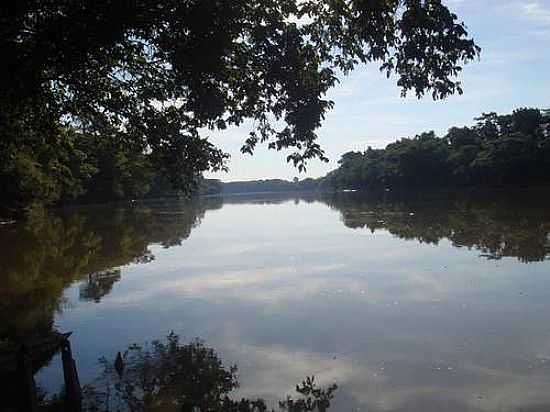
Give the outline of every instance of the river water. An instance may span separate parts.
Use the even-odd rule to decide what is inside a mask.
[[[264,399],[271,402],[285,398],[305,376],[314,376],[319,386],[338,384],[330,410],[405,411],[549,411],[550,405],[550,194],[541,190],[510,193],[463,193],[366,196],[356,193],[330,195],[266,194],[204,199],[192,202],[156,201],[65,209],[34,216],[26,223],[0,226],[0,336],[9,340],[54,330],[73,333],[70,338],[82,385],[93,383],[101,372],[100,357],[112,358],[131,344],[161,339],[173,331],[185,343],[199,337],[227,366],[236,365],[240,386],[231,396]],[[36,373],[36,381],[45,392],[59,391],[63,378],[58,355]]]

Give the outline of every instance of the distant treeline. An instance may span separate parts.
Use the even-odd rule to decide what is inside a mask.
[[[318,186],[318,180],[309,178],[302,180],[296,178],[292,181],[290,181],[279,179],[273,179],[250,181],[239,181],[222,183],[221,186],[222,193],[228,194],[241,193],[279,192],[285,192],[308,191],[316,190]]]
[[[475,119],[477,123],[473,127],[451,128],[445,136],[439,137],[433,132],[423,133],[413,138],[404,138],[388,145],[385,149],[374,149],[369,146],[365,152],[349,152],[344,154],[339,162],[339,167],[321,180],[324,188],[347,189],[408,188],[467,186],[477,185],[482,186],[530,185],[550,183],[550,110],[519,109],[508,115],[498,115],[494,113],[485,113]]]
[[[256,180],[244,181],[223,182],[217,179],[201,179],[196,192],[200,195],[210,195],[264,193],[304,192],[317,191],[320,187],[321,179],[306,178],[302,180],[295,178],[293,180],[275,179]]]
[[[388,188],[446,188],[466,186],[528,186],[550,184],[550,110],[521,108],[508,115],[499,115],[495,113],[483,113],[472,127],[452,127],[443,138],[436,135],[433,131],[420,134],[412,138],[403,138],[382,149],[367,148],[365,152],[348,152],[341,157],[338,168],[321,178],[288,181],[279,179],[234,182],[204,181],[200,192],[233,194],[238,193],[280,192],[353,189],[376,190]]]

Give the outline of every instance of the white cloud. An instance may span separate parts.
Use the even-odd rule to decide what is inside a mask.
[[[294,385],[307,376],[314,375],[319,386],[324,387],[336,382],[339,387],[336,393],[337,399],[342,392],[351,395],[351,401],[344,401],[347,405],[378,412],[416,409],[414,405],[436,404],[441,403],[450,405],[448,410],[455,410],[454,406],[459,405],[465,410],[504,410],[517,410],[530,405],[547,405],[550,400],[544,375],[508,370],[505,365],[485,366],[470,362],[454,364],[452,369],[436,370],[436,361],[412,361],[403,354],[389,351],[385,353],[385,358],[383,362],[372,352],[372,359],[366,359],[364,353],[336,354],[315,351],[282,345],[260,345],[248,343],[242,335],[238,324],[227,324],[223,345],[225,354],[230,359],[238,361],[240,386],[234,397],[261,397],[274,401],[294,392]],[[400,380],[402,374],[413,377],[414,380]],[[452,392],[447,389],[452,381]]]
[[[550,24],[550,5],[547,4],[543,6],[540,2],[531,1],[520,5],[523,13],[523,14],[532,20],[540,22],[546,24]]]

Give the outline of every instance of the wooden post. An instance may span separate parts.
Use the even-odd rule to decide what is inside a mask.
[[[25,346],[22,346],[17,355],[17,370],[19,406],[19,410],[22,412],[36,412],[38,409],[38,403],[36,393],[36,388],[33,375],[31,359],[28,354]]]
[[[81,399],[82,399],[80,386],[77,372],[76,363],[73,358],[69,340],[66,340],[62,345],[62,359],[64,376],[66,395],[66,406],[68,411],[73,412],[81,412]]]

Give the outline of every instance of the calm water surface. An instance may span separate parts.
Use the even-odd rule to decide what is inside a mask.
[[[240,387],[235,396],[262,397],[272,401],[284,398],[306,376],[314,375],[320,384],[338,383],[332,410],[405,411],[538,411],[550,409],[550,195],[541,192],[483,196],[465,195],[366,198],[357,194],[326,196],[257,196],[203,200],[190,204],[174,201],[71,209],[35,218],[26,224],[0,227],[0,335],[11,338],[53,328],[73,332],[71,340],[82,383],[92,382],[100,371],[98,357],[112,357],[132,343],[161,338],[173,330],[184,341],[199,337],[219,354],[226,365],[237,364]],[[47,390],[57,391],[63,382],[59,363],[55,358],[37,373],[38,383]]]

